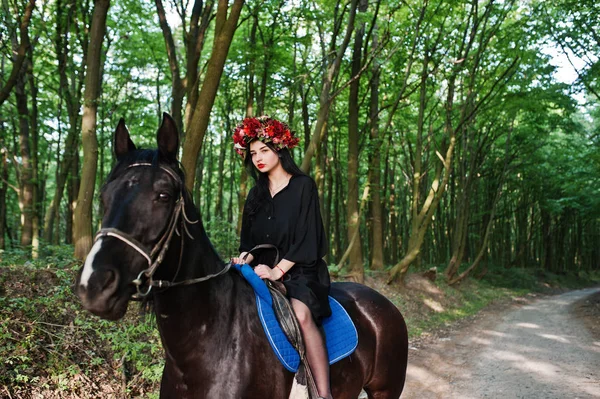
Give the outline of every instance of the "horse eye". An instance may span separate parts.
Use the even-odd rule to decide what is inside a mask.
[[[169,200],[170,200],[171,197],[169,193],[163,192],[159,194],[159,200],[165,202]]]

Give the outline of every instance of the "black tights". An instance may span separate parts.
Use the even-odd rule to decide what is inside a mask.
[[[310,311],[306,305],[295,298],[291,298],[291,303],[299,322],[306,350],[306,356],[316,384],[320,396],[327,399],[332,399],[329,376],[329,365],[327,353],[324,340],[322,335],[313,319]]]

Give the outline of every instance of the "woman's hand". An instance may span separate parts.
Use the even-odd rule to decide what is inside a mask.
[[[264,279],[268,279],[274,281],[279,280],[283,275],[283,273],[278,268],[272,269],[268,266],[263,264],[258,264],[254,269],[255,273],[261,278]]]
[[[246,263],[249,264],[253,261],[254,257],[251,253],[246,252],[242,252],[238,257],[234,257],[230,259],[233,264],[242,264]],[[245,259],[243,258],[246,257]]]

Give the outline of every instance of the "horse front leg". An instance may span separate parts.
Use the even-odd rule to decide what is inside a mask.
[[[184,379],[184,374],[175,366],[171,362],[167,361],[164,368],[161,381],[160,394],[160,399],[182,399],[203,398],[200,392],[196,392],[199,390],[187,385]]]

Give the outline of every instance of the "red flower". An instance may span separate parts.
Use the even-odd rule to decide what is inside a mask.
[[[242,124],[246,135],[253,138],[257,136],[259,131],[261,128],[261,123],[255,118],[245,118]]]
[[[299,143],[299,139],[295,137],[293,133],[286,124],[266,116],[262,116],[257,118],[246,118],[234,129],[233,139],[236,150],[242,156],[249,142],[256,139],[266,143],[272,143],[278,151],[279,150],[286,147],[290,149],[294,147]]]

